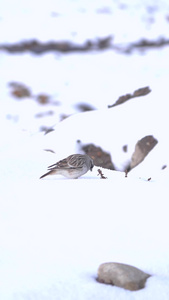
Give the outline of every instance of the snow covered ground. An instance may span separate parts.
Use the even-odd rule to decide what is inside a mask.
[[[168,114],[168,72],[169,68],[168,47],[141,52],[135,51],[131,55],[119,53],[112,50],[68,54],[54,53],[37,56],[30,53],[12,55],[1,51],[0,60],[0,118],[1,122],[0,161],[1,168],[0,175],[0,299],[5,300],[64,299],[71,300],[148,299],[160,300],[169,298],[169,273],[168,202],[169,196],[168,185],[169,145],[167,131],[169,127]],[[168,37],[169,1],[159,1],[158,4],[152,1],[43,1],[14,1],[4,1],[0,11],[0,44],[32,39],[36,38],[41,41],[60,40],[68,40],[80,43],[90,39],[112,35],[115,45],[124,45],[144,37],[154,40],[160,37]],[[70,154],[80,152],[78,140],[83,144],[94,143],[110,153],[114,164],[119,171],[102,170],[107,180],[99,179],[97,168],[77,180],[69,180],[62,177],[52,176],[43,180],[38,179],[46,170],[47,166]],[[98,267],[101,263],[110,261],[130,264],[152,275],[147,281],[145,289],[135,292],[127,291],[114,286],[101,284],[96,281]],[[141,164],[135,168],[125,177],[124,170],[131,158],[136,142],[146,135],[153,135],[159,142]],[[146,96],[132,99],[124,104],[108,109],[108,105],[113,104],[122,94],[131,93],[142,86],[149,86],[152,92]],[[10,82],[20,82],[31,88],[32,96],[18,101],[11,95]],[[52,100],[49,104],[43,105],[35,101],[36,95],[43,93],[50,95]],[[79,114],[77,103],[88,103],[97,109]],[[52,127],[54,131],[45,135],[41,130],[43,126]],[[61,115],[73,115],[59,123]],[[125,144],[129,147],[126,153],[122,149]],[[164,165],[168,166],[162,171]]]

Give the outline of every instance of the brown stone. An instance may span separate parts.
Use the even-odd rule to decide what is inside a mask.
[[[135,167],[143,161],[144,159],[148,154],[155,146],[158,142],[152,135],[148,135],[150,136],[145,136],[145,137],[138,141],[135,147],[135,150],[132,156],[131,160],[130,169],[134,168]]]
[[[133,291],[138,290],[144,288],[146,280],[152,275],[148,274],[135,267],[126,264],[109,262],[110,263],[104,263],[99,266],[98,272],[98,276],[97,281],[101,283],[111,284],[125,289]]]
[[[122,104],[127,101],[133,98],[142,96],[146,95],[151,92],[150,88],[148,86],[146,87],[140,88],[134,91],[135,92],[131,94],[129,93],[125,95],[120,96],[116,102],[112,105],[108,105],[108,108],[111,108],[120,104]]]
[[[111,160],[111,158],[110,154],[102,150],[101,147],[96,146],[93,144],[88,144],[84,146],[83,145],[82,150],[93,159],[95,167],[96,166],[97,166],[112,170],[115,170],[115,168]]]
[[[13,96],[17,99],[22,99],[27,97],[31,97],[31,92],[29,88],[25,85],[21,83],[17,82],[10,82],[9,84],[11,91],[12,96]]]

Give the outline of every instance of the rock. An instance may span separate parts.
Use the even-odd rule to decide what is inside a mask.
[[[110,263],[104,263],[99,266],[98,272],[98,276],[97,281],[101,283],[111,284],[125,289],[133,291],[138,290],[144,288],[146,280],[152,275],[148,274],[135,267],[126,264],[109,262]]]
[[[122,148],[122,149],[126,154],[128,150],[128,145],[124,145]]]
[[[143,161],[144,159],[148,154],[155,146],[158,142],[152,135],[148,135],[150,136],[145,136],[145,137],[138,141],[135,147],[135,151],[134,152],[131,159],[130,169],[134,168],[135,167]]]
[[[10,86],[12,96],[13,96],[17,99],[21,99],[29,97],[31,97],[31,92],[29,88],[25,85],[21,83],[17,82],[10,82],[9,84],[9,88]]]
[[[134,91],[135,92],[131,94],[129,93],[125,95],[120,96],[116,102],[112,105],[108,105],[108,108],[111,108],[118,105],[123,103],[135,97],[138,97],[146,95],[152,91],[150,89],[147,85],[146,87],[140,88]]]
[[[96,166],[97,166],[112,170],[115,170],[115,168],[111,160],[111,158],[110,154],[102,150],[101,147],[96,146],[93,144],[88,144],[84,146],[82,146],[82,150],[93,159],[95,167]]]
[[[78,103],[76,106],[76,108],[82,112],[95,110],[96,109],[89,104],[87,103]]]

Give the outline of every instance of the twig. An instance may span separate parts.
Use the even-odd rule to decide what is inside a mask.
[[[128,169],[126,169],[125,172],[125,177],[128,177]]]
[[[100,178],[103,179],[107,179],[107,177],[105,177],[101,170],[101,169],[96,170],[98,171],[97,177],[98,176],[100,175]]]

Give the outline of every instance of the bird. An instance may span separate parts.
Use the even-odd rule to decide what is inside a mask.
[[[62,175],[67,178],[74,179],[76,179],[81,176],[88,172],[90,170],[91,172],[94,166],[93,160],[87,155],[85,153],[84,155],[80,154],[73,154],[59,161],[54,164],[50,165],[48,168],[49,171],[41,176],[40,179],[41,179],[49,175],[56,175],[54,174]]]

